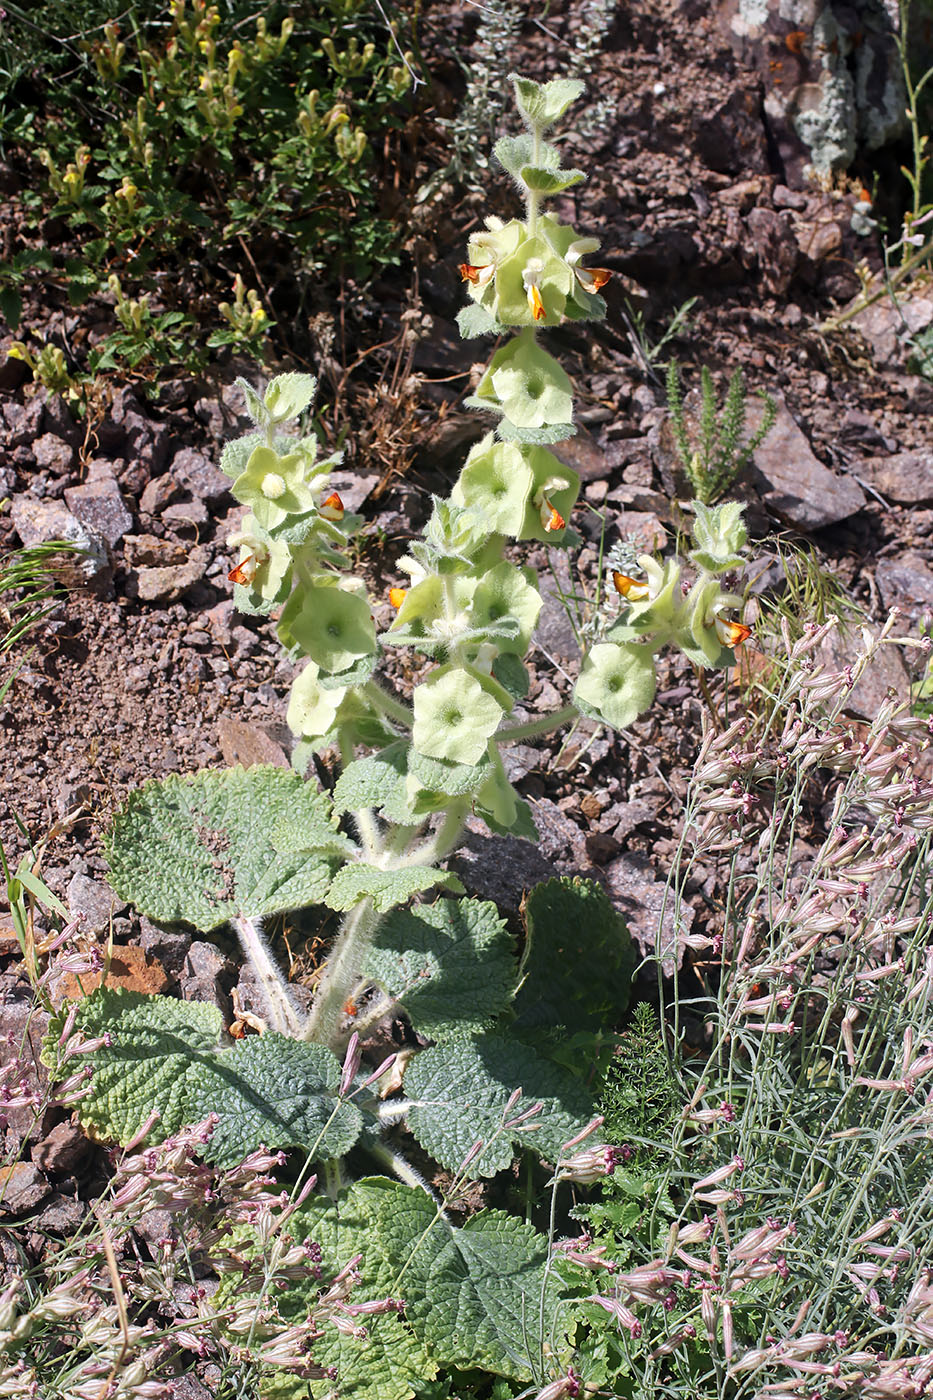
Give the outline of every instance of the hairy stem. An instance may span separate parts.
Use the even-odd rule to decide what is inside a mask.
[[[497,744],[516,742],[541,735],[562,727],[578,717],[579,713],[574,706],[567,706],[549,715],[499,730],[493,737]]]
[[[397,699],[386,690],[375,680],[370,680],[363,686],[363,693],[380,712],[408,728],[412,727],[413,715],[411,708]]]
[[[358,982],[369,945],[379,921],[371,900],[367,897],[346,914],[333,948],[325,964],[312,1010],[302,1032],[302,1039],[339,1048],[341,1038],[339,1026],[344,1006]]]
[[[234,922],[245,956],[255,972],[261,989],[266,1015],[271,1029],[285,1035],[299,1038],[303,1032],[303,1018],[292,998],[287,982],[272,956],[261,930],[261,920],[257,918],[238,917]]]
[[[436,831],[421,845],[412,848],[395,862],[393,868],[436,864],[453,849],[459,840],[470,805],[470,798],[454,799]]]

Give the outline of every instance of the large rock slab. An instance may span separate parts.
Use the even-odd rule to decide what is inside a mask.
[[[847,518],[862,509],[866,502],[864,494],[856,481],[848,476],[838,476],[821,463],[814,453],[807,438],[783,402],[778,399],[776,420],[770,432],[754,453],[754,466],[759,476],[759,489],[765,504],[785,521],[804,531],[816,530]],[[747,418],[750,432],[761,420],[762,408],[759,402],[749,402]]]

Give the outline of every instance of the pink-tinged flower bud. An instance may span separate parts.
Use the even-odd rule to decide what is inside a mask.
[[[552,1382],[537,1394],[535,1400],[576,1400],[580,1393],[580,1380],[573,1368],[569,1368],[566,1375]]]
[[[591,1184],[612,1173],[622,1159],[621,1151],[617,1147],[601,1144],[583,1150],[568,1159],[558,1162],[558,1170],[562,1179],[573,1181],[580,1184]]]

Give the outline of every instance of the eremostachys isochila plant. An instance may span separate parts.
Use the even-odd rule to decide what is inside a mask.
[[[500,746],[556,728],[581,712],[622,729],[651,705],[658,650],[675,644],[700,666],[727,665],[745,629],[723,616],[739,602],[722,588],[722,577],[739,563],[746,536],[739,506],[695,507],[692,548],[685,560],[642,557],[614,577],[622,607],[584,659],[572,706],[538,719],[508,723],[530,681],[524,664],[542,601],[534,572],[505,557],[509,540],[565,544],[580,480],[547,446],[572,433],[570,381],[537,338],[549,325],[603,316],[603,273],[581,266],[596,245],[540,209],[543,199],[576,182],[544,135],[581,91],[563,79],[542,85],[515,78],[516,99],[528,132],[499,143],[497,153],[526,196],[524,220],[494,221],[471,239],[462,272],[473,302],[459,318],[464,334],[516,332],[493,356],[475,399],[497,417],[494,430],[472,450],[449,499],[436,499],[424,532],[402,563],[411,583],[392,592],[398,615],[378,637],[364,583],[349,572],[345,543],[359,522],[346,514],[313,438],[291,430],[313,400],[314,379],[301,373],[278,376],[262,393],[243,385],[255,429],[225,449],[222,464],[248,513],[232,541],[240,555],[231,575],[240,608],[277,615],[277,636],[303,667],[292,688],[287,719],[298,740],[294,771],[238,769],[148,783],[118,813],[108,844],[113,887],[151,918],[236,930],[264,997],[262,1032],[229,1044],[216,1007],[103,990],[81,1003],[48,1046],[53,1063],[68,1029],[90,1038],[93,1075],[78,1115],[98,1136],[123,1142],[217,1115],[206,1155],[223,1166],[257,1145],[296,1149],[325,1166],[320,1231],[335,1230],[348,1248],[377,1239],[386,1268],[372,1275],[373,1297],[398,1296],[404,1274],[408,1320],[381,1319],[387,1363],[371,1367],[375,1395],[390,1400],[433,1365],[478,1366],[523,1380],[535,1374],[530,1355],[568,1356],[559,1277],[546,1263],[546,1242],[520,1220],[492,1211],[456,1232],[396,1147],[401,1122],[442,1169],[484,1177],[508,1167],[519,1144],[560,1162],[592,1116],[593,1069],[627,998],[633,958],[623,922],[597,887],[555,881],[531,893],[525,912],[527,937],[520,964],[494,905],[450,897],[408,909],[408,901],[432,888],[463,889],[441,866],[473,812],[495,832],[535,835],[530,811],[507,780]],[[344,916],[307,1013],[277,966],[260,928],[267,916],[320,903]],[[390,1011],[403,1011],[429,1044],[387,1078],[360,1070],[359,1039]],[[409,647],[429,666],[407,702],[375,675],[382,648]],[[301,776],[314,749],[337,749],[341,770],[332,793],[319,792]],[[350,1150],[393,1169],[401,1181],[381,1177],[346,1188]],[[389,1361],[408,1346],[404,1367]]]

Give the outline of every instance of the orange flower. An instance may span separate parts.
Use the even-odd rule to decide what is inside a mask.
[[[544,529],[547,533],[563,530],[567,523],[548,498],[543,496],[539,510],[541,522]]]
[[[724,646],[733,648],[744,643],[751,634],[751,629],[746,625],[736,622],[727,621],[717,617],[715,624],[718,637]]]
[[[458,267],[462,281],[469,281],[473,286],[484,287],[493,275],[495,268],[493,263],[482,265],[475,265],[464,263]]]
[[[640,601],[649,596],[649,588],[647,584],[630,577],[618,571],[613,571],[612,576],[616,591],[628,601],[633,602]]]
[[[603,268],[590,268],[574,267],[574,272],[578,281],[585,291],[595,294],[609,281],[612,275],[610,270]]]
[[[400,608],[406,596],[407,590],[400,587],[391,587],[388,594],[390,603],[396,610]]]
[[[338,493],[334,491],[322,502],[319,508],[320,514],[329,521],[338,522],[342,520],[345,512],[342,500]]]
[[[254,580],[258,568],[256,556],[251,554],[247,556],[236,565],[227,575],[228,581],[248,587]]]

